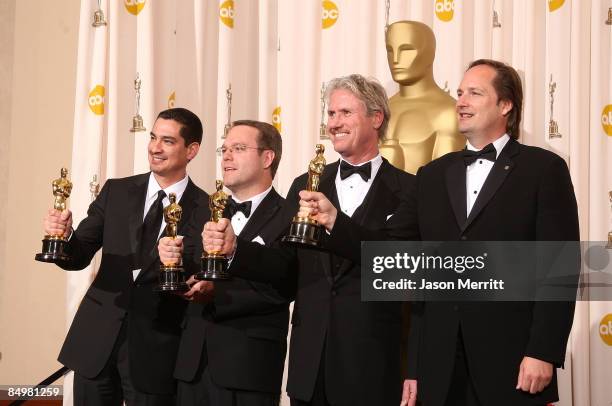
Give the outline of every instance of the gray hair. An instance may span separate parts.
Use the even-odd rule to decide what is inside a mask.
[[[332,92],[339,89],[344,89],[351,92],[363,102],[368,116],[372,115],[376,112],[381,112],[383,115],[383,120],[381,125],[377,131],[379,140],[383,139],[386,133],[390,117],[390,111],[387,94],[383,86],[374,78],[366,78],[359,74],[352,74],[352,75],[336,78],[331,80],[326,87],[325,96],[326,103],[329,103],[329,98]]]

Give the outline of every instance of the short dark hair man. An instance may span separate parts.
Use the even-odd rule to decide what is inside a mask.
[[[74,401],[76,405],[122,405],[124,400],[129,404],[169,405],[173,403],[176,386],[172,375],[180,336],[180,324],[186,304],[179,296],[160,294],[152,291],[158,281],[159,260],[155,243],[165,227],[162,210],[169,203],[168,194],[174,192],[183,209],[183,218],[188,218],[199,200],[208,196],[191,181],[186,172],[187,165],[198,153],[202,137],[202,125],[198,117],[187,109],[175,108],[160,112],[152,129],[148,146],[148,156],[151,172],[120,179],[110,179],[106,181],[98,197],[89,207],[87,217],[80,222],[78,228],[71,233],[72,215],[69,210],[59,211],[51,209],[43,221],[46,234],[70,236],[68,247],[73,260],[57,264],[65,270],[79,270],[85,268],[99,249],[103,249],[102,259],[98,273],[79,306],[59,356],[59,361],[75,371],[74,384]],[[181,221],[178,226],[179,235],[184,229],[185,222]]]
[[[288,306],[293,294],[292,278],[274,283],[248,281],[239,277],[234,277],[228,281],[195,283],[185,296],[192,301],[188,309],[176,364],[175,376],[179,379],[177,404],[184,406],[208,405],[221,406],[245,405],[260,406],[277,406],[279,401],[286,349],[289,311]],[[282,228],[275,224],[284,201],[271,185],[280,161],[282,152],[282,139],[277,130],[270,124],[252,120],[240,120],[234,122],[223,144],[219,149],[224,184],[232,193],[225,215],[242,239],[266,245],[277,239]],[[159,243],[160,256],[164,262],[175,262],[184,246],[183,261],[188,272],[198,272],[203,247],[201,234],[204,224],[210,217],[208,201],[202,200],[195,211],[186,230],[183,242],[164,238]]]

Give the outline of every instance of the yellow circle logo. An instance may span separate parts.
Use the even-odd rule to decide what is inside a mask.
[[[124,5],[128,12],[134,15],[138,15],[142,10],[145,6],[146,0],[124,0]]]
[[[281,117],[281,108],[282,107],[278,106],[273,110],[272,115],[272,124],[278,131],[280,133],[282,128]]]
[[[234,28],[234,14],[235,16],[234,1],[232,0],[227,0],[220,4],[219,13],[220,19],[224,24],[230,28]]]
[[[175,93],[174,91],[169,95],[167,103],[168,108],[173,108],[175,107],[175,103],[176,99]]]
[[[454,15],[455,4],[455,0],[436,0],[434,5],[435,9],[435,14],[441,21],[448,22],[452,20]]]
[[[549,11],[552,12],[562,7],[565,1],[566,0],[548,0],[548,3]]]
[[[612,136],[612,104],[607,104],[609,105],[605,106],[602,112],[601,121],[604,132],[609,136]]]
[[[607,345],[612,346],[612,313],[610,313],[604,316],[599,325],[599,333],[601,338]]]
[[[336,23],[339,16],[338,6],[333,2],[328,0],[322,0],[322,29],[326,29],[332,26]]]
[[[90,92],[88,96],[88,104],[90,109],[94,114],[99,115],[104,115],[104,102],[105,90],[104,86],[100,85],[96,85]]]

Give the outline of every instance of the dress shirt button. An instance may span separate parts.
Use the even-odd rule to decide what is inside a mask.
[[[472,193],[477,194],[478,192],[476,190]]]

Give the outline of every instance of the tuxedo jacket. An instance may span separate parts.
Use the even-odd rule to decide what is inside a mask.
[[[401,397],[400,345],[402,316],[400,304],[391,302],[361,302],[359,263],[323,251],[282,247],[277,249],[265,249],[240,238],[232,267],[238,266],[244,278],[278,279],[289,273],[297,277],[297,290],[293,312],[287,392],[291,398],[307,401],[311,399],[320,367],[324,374],[326,395],[331,404],[346,405],[398,405]],[[352,221],[372,229],[383,227],[388,216],[393,213],[414,181],[414,176],[395,168],[384,160],[363,202],[352,216]],[[295,180],[288,194],[282,217],[287,228],[299,207],[299,191],[306,188],[307,177],[305,173]],[[326,166],[320,180],[319,190],[339,208],[335,184],[338,169],[339,161]]]
[[[462,334],[469,372],[481,404],[512,405],[546,404],[558,400],[556,375],[542,393],[532,395],[516,389],[520,363],[525,355],[549,362],[558,367],[563,365],[567,340],[571,329],[574,307],[574,302],[426,302],[413,305],[409,354],[410,376],[418,379],[418,397],[426,406],[442,405],[449,387],[453,370],[458,334]],[[417,173],[416,193],[411,194],[412,201],[391,223],[404,223],[423,241],[579,241],[577,205],[567,165],[558,155],[540,148],[522,145],[511,139],[498,156],[469,215],[466,214],[466,167],[460,152],[450,153],[421,168]]]
[[[180,297],[152,291],[158,282],[159,262],[157,247],[151,250],[143,264],[139,264],[140,244],[144,209],[149,177],[147,173],[120,179],[109,179],[94,202],[90,205],[86,218],[82,220],[69,241],[68,250],[72,256],[72,260],[57,265],[67,270],[80,270],[87,266],[96,252],[102,247],[102,257],[98,273],[79,306],[58,358],[61,363],[88,378],[93,378],[99,374],[109,358],[123,323],[126,323],[131,377],[134,387],[140,391],[157,394],[169,394],[175,392],[175,381],[172,375],[181,331],[180,326],[186,304]],[[189,181],[179,203],[183,209],[183,216],[178,225],[178,233],[183,234],[186,222],[198,201],[208,195]],[[140,267],[141,271],[134,281],[132,271]]]
[[[294,283],[290,278],[272,283],[251,281],[234,276],[231,280],[214,282],[214,300],[208,304],[191,303],[187,311],[176,364],[175,377],[184,381],[192,381],[197,378],[197,372],[203,370],[207,359],[210,377],[215,384],[224,388],[280,394],[286,351],[289,316],[289,303],[293,295]],[[284,200],[273,188],[250,216],[239,237],[250,241],[255,238],[268,244],[277,239],[281,230],[276,224]],[[202,241],[201,234],[204,224],[211,218],[207,200],[203,200],[195,210],[184,237],[184,259],[186,269],[190,272],[199,272],[202,252]]]

